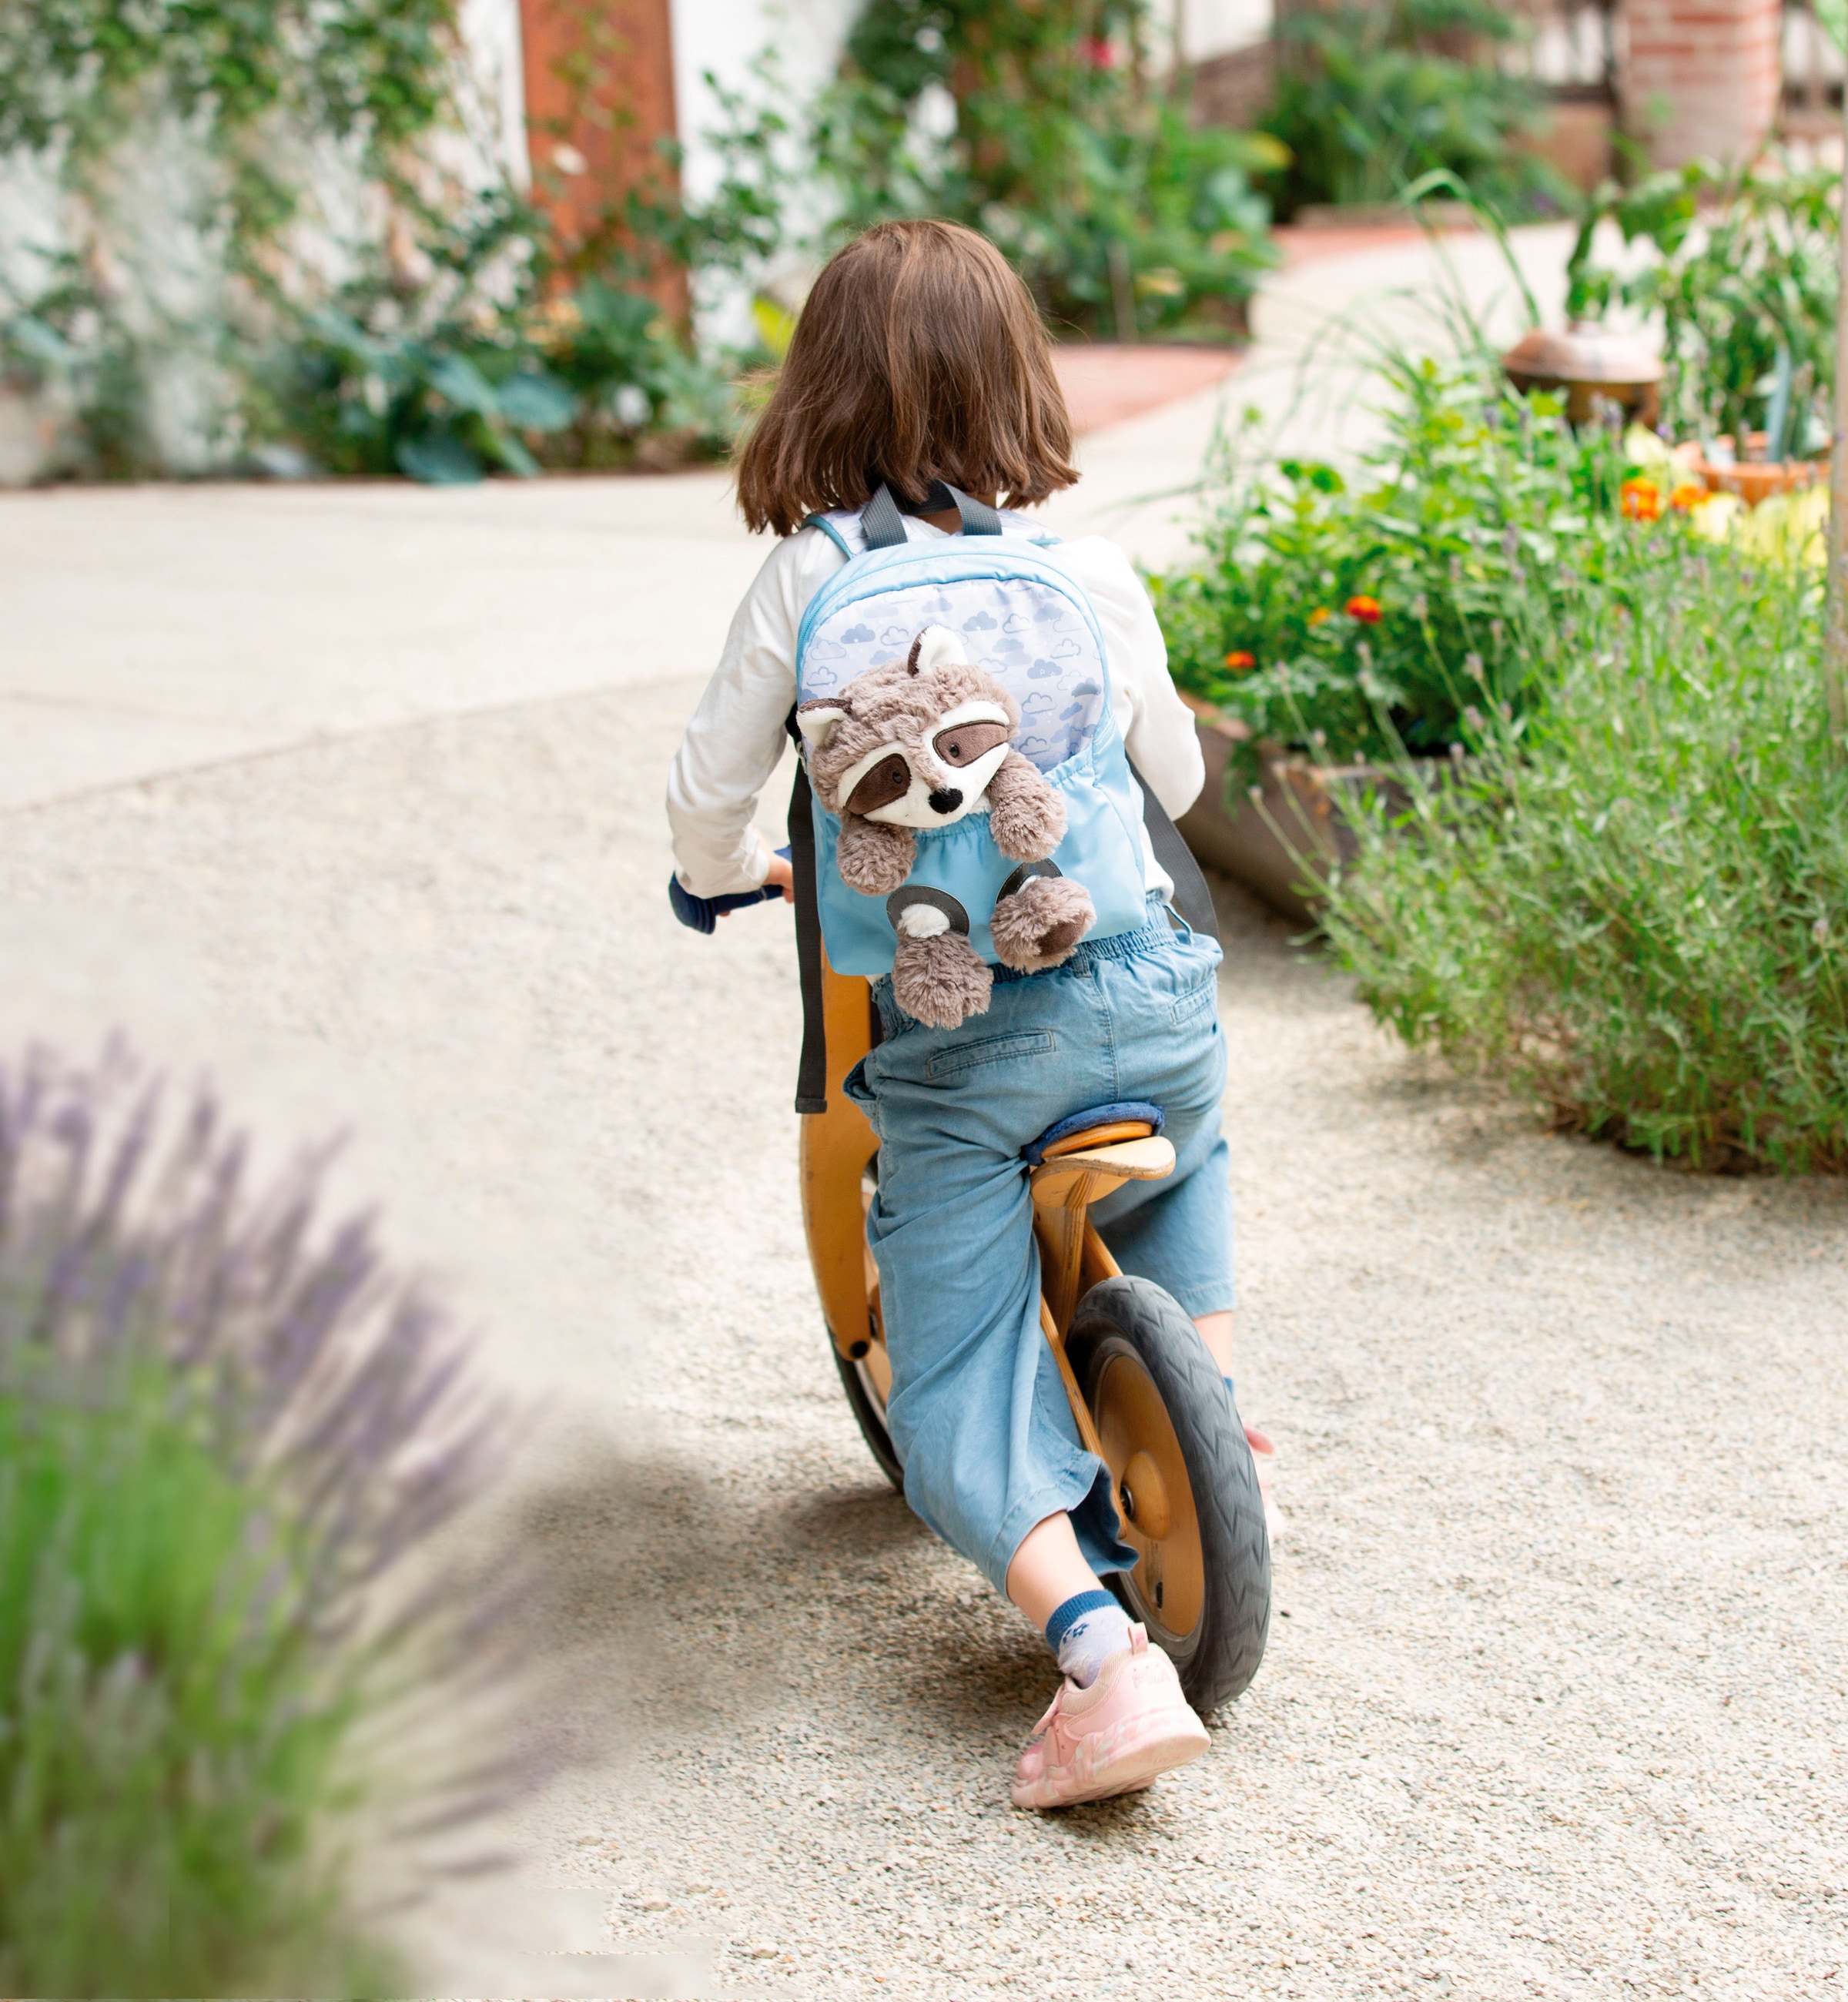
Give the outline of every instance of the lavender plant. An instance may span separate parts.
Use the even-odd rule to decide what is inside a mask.
[[[492,1469],[497,1414],[471,1381],[464,1345],[437,1303],[388,1270],[368,1219],[316,1226],[322,1161],[309,1158],[265,1192],[250,1191],[246,1145],[204,1093],[169,1118],[160,1089],[119,1051],[86,1070],[40,1054],[0,1070],[0,1993],[44,1995],[376,1993],[397,1978],[348,1899],[346,1847],[358,1811],[379,1804],[379,1774],[356,1750],[385,1710],[476,1662],[489,1606],[459,1605],[432,1566],[406,1562],[477,1491]],[[450,1774],[443,1812],[465,1813],[486,1767]]]

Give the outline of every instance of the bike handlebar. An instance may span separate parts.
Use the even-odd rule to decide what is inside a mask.
[[[778,886],[769,885],[752,892],[727,894],[713,898],[699,898],[685,890],[675,875],[671,875],[668,888],[670,901],[675,916],[683,926],[707,936],[715,932],[718,917],[725,912],[762,902],[782,901],[783,891]],[[791,852],[787,846],[776,851],[779,857],[788,860]]]

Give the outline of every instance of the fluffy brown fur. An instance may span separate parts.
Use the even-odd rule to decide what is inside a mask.
[[[1068,818],[1063,798],[1033,763],[1018,752],[1012,752],[990,781],[988,789],[991,834],[1003,855],[1016,862],[1039,861],[1051,856],[1065,836]]]
[[[928,1026],[954,1028],[970,1016],[985,1013],[990,1003],[992,974],[963,935],[948,932],[920,940],[901,935],[895,950],[892,975],[894,997],[907,1013]]]
[[[843,881],[851,888],[867,895],[887,896],[902,885],[910,873],[915,860],[915,843],[912,830],[866,820],[858,814],[843,814],[836,853],[837,866]]]
[[[1037,972],[1062,963],[1095,922],[1095,908],[1083,886],[1065,877],[1030,878],[1019,891],[995,904],[990,921],[996,953],[1004,963],[1021,972]]]
[[[908,659],[885,664],[856,676],[839,696],[803,703],[802,713],[832,713],[838,719],[807,758],[811,782],[824,807],[842,818],[837,861],[843,881],[863,894],[886,895],[904,883],[915,861],[915,841],[912,829],[866,819],[847,810],[839,783],[867,753],[888,742],[901,746],[915,772],[941,769],[929,751],[929,740],[943,717],[965,701],[985,700],[999,705],[1015,731],[1020,720],[1018,704],[1006,689],[979,666],[953,660],[920,668],[916,642]],[[1037,769],[1018,752],[1010,752],[987,786],[992,835],[1002,853],[1016,861],[1039,860],[1050,855],[1063,837],[1066,821],[1064,802]],[[954,783],[956,773],[945,771],[943,781]]]

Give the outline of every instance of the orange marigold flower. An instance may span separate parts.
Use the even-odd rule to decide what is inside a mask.
[[[1344,609],[1348,616],[1364,623],[1374,624],[1379,623],[1383,615],[1380,602],[1372,595],[1362,594],[1351,597]]]
[[[1224,665],[1236,672],[1243,672],[1254,668],[1257,664],[1255,655],[1249,650],[1235,650],[1227,653],[1224,657]]]
[[[1670,495],[1670,505],[1679,511],[1690,511],[1708,499],[1708,490],[1703,483],[1684,480],[1675,484]]]
[[[1334,615],[1331,610],[1327,608],[1318,608],[1309,613],[1308,625],[1312,628],[1318,627],[1330,619]]]
[[[1620,488],[1620,509],[1624,517],[1640,521],[1653,521],[1659,518],[1661,510],[1661,494],[1654,480],[1638,477],[1623,481]]]

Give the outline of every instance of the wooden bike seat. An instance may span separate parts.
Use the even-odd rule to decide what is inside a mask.
[[[1141,1136],[1095,1145],[1083,1145],[1061,1153],[1030,1172],[1032,1196],[1036,1206],[1068,1204],[1075,1195],[1081,1205],[1096,1201],[1127,1181],[1162,1179],[1173,1172],[1176,1157],[1172,1143],[1163,1136],[1145,1132]],[[1088,1142],[1090,1135],[1076,1137]]]

